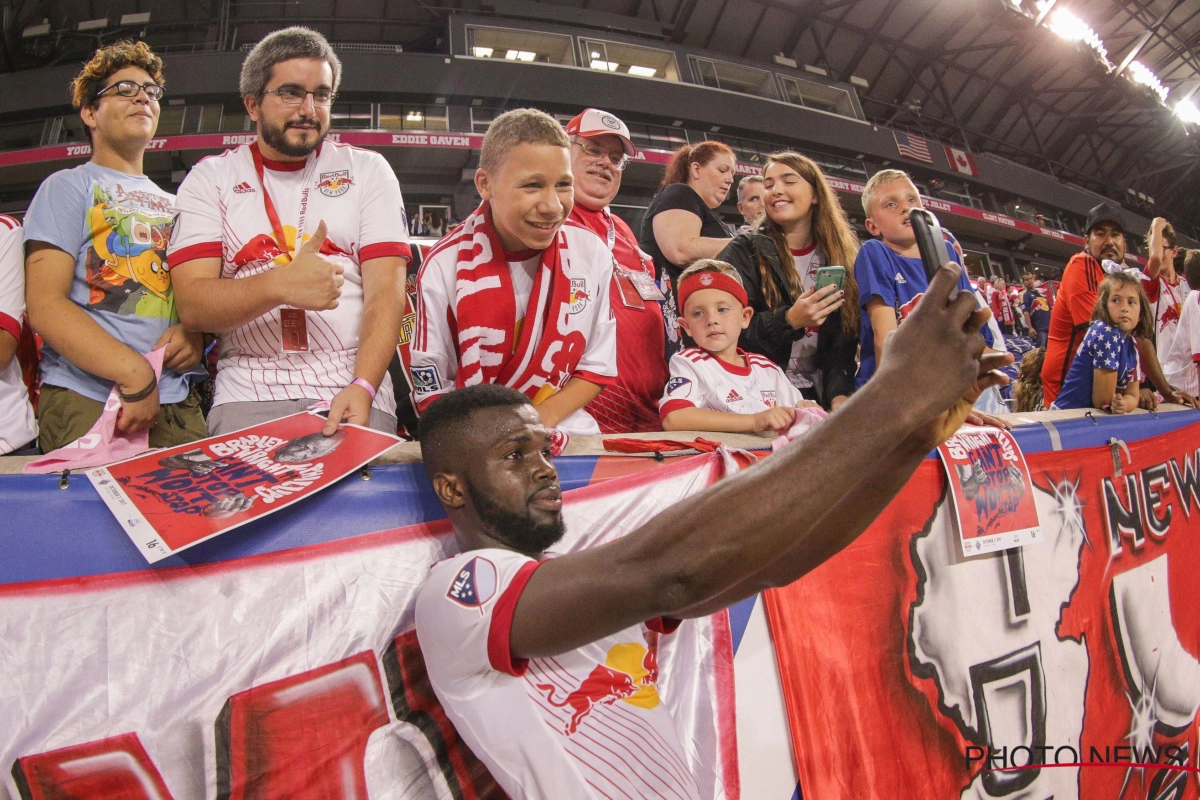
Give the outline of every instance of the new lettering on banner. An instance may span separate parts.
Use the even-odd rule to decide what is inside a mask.
[[[972,556],[1018,547],[1041,540],[1041,531],[1029,468],[1015,438],[1007,431],[990,427],[964,426],[938,448],[948,479],[954,519],[958,526],[963,556]]]
[[[152,563],[278,510],[319,491],[366,464],[401,440],[397,437],[354,425],[343,424],[333,436],[323,436],[324,416],[303,412],[225,435],[152,452],[88,472],[89,479],[139,551]]]

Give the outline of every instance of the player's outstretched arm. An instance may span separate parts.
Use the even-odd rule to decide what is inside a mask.
[[[534,572],[517,605],[510,641],[514,657],[542,657],[564,652],[655,616],[681,614],[709,601],[750,578],[797,547],[802,575],[853,540],[862,527],[833,531],[819,522],[857,487],[863,475],[878,467],[895,480],[889,499],[917,465],[912,458],[891,458],[897,447],[919,431],[941,433],[954,422],[963,397],[977,380],[984,344],[978,330],[987,315],[977,315],[974,295],[963,291],[950,300],[962,268],[948,263],[938,272],[920,304],[888,341],[876,376],[822,424],[769,459],[661,513],[637,531],[612,544],[551,560]]]
[[[989,353],[982,356],[979,377],[954,408],[938,419],[909,435],[889,454],[882,454],[871,469],[863,472],[856,486],[835,505],[828,509],[812,531],[764,569],[709,600],[676,616],[686,618],[707,616],[766,589],[788,585],[833,556],[868,527],[907,483],[911,475],[930,452],[963,424],[978,397],[989,387],[1007,382],[1007,376],[994,371],[1013,362],[1011,354]],[[980,309],[976,314],[987,315]]]

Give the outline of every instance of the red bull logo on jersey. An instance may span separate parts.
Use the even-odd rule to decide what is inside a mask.
[[[337,197],[345,194],[353,183],[348,170],[342,170],[328,173],[322,173],[316,186],[325,195],[331,197]]]
[[[760,392],[762,401],[769,409],[777,406],[777,394],[775,390],[764,390]]]
[[[647,631],[643,634],[647,643],[620,643],[609,649],[605,665],[597,665],[578,687],[560,700],[555,697],[559,687],[552,684],[537,684],[538,691],[546,692],[546,699],[552,706],[570,710],[571,716],[562,729],[569,736],[577,732],[583,722],[597,707],[610,706],[619,701],[645,709],[655,708],[661,702],[657,690],[658,669],[657,658],[658,633]]]
[[[582,312],[587,306],[591,298],[587,288],[587,281],[583,278],[572,278],[570,281],[570,294],[568,304],[568,309],[570,314],[576,314]]]
[[[1170,326],[1178,324],[1181,318],[1182,303],[1171,303],[1164,308],[1159,321],[1159,331],[1166,331]]]

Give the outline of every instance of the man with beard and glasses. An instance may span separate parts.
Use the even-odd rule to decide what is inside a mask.
[[[768,587],[786,585],[818,566],[853,541],[880,513],[934,446],[956,431],[983,390],[1005,379],[987,371],[1013,361],[1009,354],[985,353],[979,330],[991,314],[967,291],[950,300],[962,268],[948,263],[937,274],[914,311],[887,341],[876,375],[824,422],[768,459],[667,509],[641,527],[610,543],[556,557],[548,551],[565,533],[558,476],[550,457],[550,431],[526,395],[499,385],[477,385],[450,392],[429,405],[419,423],[424,468],[465,552],[436,564],[416,597],[416,630],[432,687],[459,734],[510,797],[591,800],[603,797],[700,797],[674,719],[657,698],[657,642],[684,618],[706,616]]]
[[[221,334],[214,406],[207,420],[212,434],[222,434],[294,413],[323,400],[331,404],[325,435],[332,435],[341,421],[395,433],[395,392],[386,371],[398,343],[403,310],[405,271],[411,256],[400,188],[392,169],[380,154],[325,141],[342,67],[337,57],[320,33],[298,27],[275,31],[257,44],[244,60],[239,85],[248,114],[257,124],[257,141],[198,162],[181,185],[176,205],[178,214],[168,256],[181,318],[191,327]]]
[[[1123,216],[1115,206],[1105,202],[1091,209],[1087,217],[1085,250],[1073,256],[1064,269],[1062,281],[1052,310],[1045,356],[1041,373],[1044,401],[1047,408],[1055,401],[1085,334],[1090,326],[1099,288],[1109,270],[1123,270],[1126,251]],[[1186,393],[1173,390],[1163,374],[1152,340],[1137,339],[1137,347],[1145,375],[1167,402],[1196,406],[1196,399]],[[1141,407],[1153,409],[1157,403],[1152,390],[1145,386],[1141,393]]]

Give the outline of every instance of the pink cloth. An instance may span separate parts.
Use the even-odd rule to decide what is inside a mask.
[[[117,462],[139,454],[149,449],[148,439],[149,428],[128,436],[117,432],[116,425],[121,405],[116,387],[111,390],[100,417],[88,432],[80,438],[25,465],[22,471],[26,474],[39,474],[83,469]],[[156,378],[161,378],[164,349],[160,347],[146,356],[155,373]]]
[[[785,433],[773,440],[771,444],[772,452],[777,452],[790,442],[803,435],[828,416],[827,412],[818,407],[796,408],[796,417],[793,426]]]

